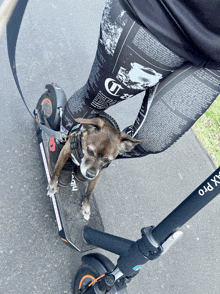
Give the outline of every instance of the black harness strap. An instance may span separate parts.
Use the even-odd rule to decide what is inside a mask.
[[[45,131],[48,135],[57,139],[61,141],[63,141],[64,137],[62,133],[58,132],[55,131],[39,123],[34,117],[28,107],[25,100],[22,92],[20,86],[17,75],[15,56],[16,52],[16,46],[19,32],[24,13],[28,2],[28,0],[19,0],[13,12],[7,25],[7,38],[8,54],[11,68],[15,82],[21,97],[27,109],[31,116],[43,131]]]
[[[81,161],[84,156],[82,149],[81,140],[81,134],[80,130],[82,126],[83,125],[79,124],[75,126],[74,126],[72,130],[71,129],[71,134],[69,137],[71,150],[71,154],[74,158],[76,161],[75,163],[79,165],[81,164]],[[72,134],[75,136],[71,136]]]

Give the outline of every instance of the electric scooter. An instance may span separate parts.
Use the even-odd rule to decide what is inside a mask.
[[[79,202],[75,201],[71,207],[74,212],[72,215],[73,225],[68,217],[68,213],[65,210],[65,206],[70,206],[68,193],[72,193],[71,189],[72,185],[70,179],[74,179],[76,186],[82,184],[74,176],[74,168],[72,163],[64,167],[64,173],[70,173],[68,183],[67,176],[61,176],[59,193],[56,193],[52,199],[55,214],[61,239],[70,246],[81,252],[84,252],[98,247],[113,253],[119,256],[116,267],[105,255],[94,253],[87,254],[82,257],[82,264],[76,274],[73,284],[73,294],[83,293],[96,294],[107,293],[112,294],[114,293],[123,294],[127,293],[127,283],[138,274],[141,268],[146,262],[156,259],[161,255],[165,254],[169,249],[183,234],[179,229],[184,224],[220,193],[220,167],[208,178],[174,210],[163,220],[156,227],[152,226],[141,229],[142,238],[136,241],[136,242],[116,236],[105,233],[97,205],[95,214],[96,218],[92,215],[92,220],[88,223],[81,218],[80,211]],[[59,130],[60,120],[66,101],[64,92],[56,84],[46,85],[47,91],[41,97],[34,112],[37,120],[41,123],[52,129]],[[54,164],[60,151],[53,137],[51,139],[37,124],[37,133],[48,182],[50,181],[50,175]],[[80,192],[83,188],[79,188],[78,195],[80,200]],[[69,233],[71,225],[75,228]],[[77,198],[76,193],[73,197]],[[105,116],[109,119],[108,115]]]

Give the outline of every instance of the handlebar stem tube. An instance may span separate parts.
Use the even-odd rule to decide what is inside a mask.
[[[161,245],[168,237],[174,233],[191,218],[220,193],[220,167],[209,177],[193,192],[175,209],[159,224],[153,229],[152,234],[157,243]]]

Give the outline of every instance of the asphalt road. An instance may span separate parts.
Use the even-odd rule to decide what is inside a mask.
[[[1,35],[0,44],[0,93],[1,97],[0,118],[1,129],[0,136],[0,195],[0,257],[0,293],[9,294],[39,293],[56,294],[71,293],[71,282],[81,261],[81,254],[66,246],[59,238],[51,204],[46,195],[46,181],[34,129],[34,122],[23,105],[13,79],[8,60],[5,35]],[[97,202],[99,206],[106,232],[134,240],[140,237],[140,229],[145,226],[156,225],[214,171],[215,167],[190,130],[174,145],[166,151],[157,155],[151,155],[141,159],[132,159],[113,162],[103,174],[95,192]],[[39,97],[43,93],[45,85],[54,81],[63,88],[68,97],[86,82],[95,54],[104,0],[84,1],[77,0],[71,1],[48,1],[30,0],[23,21],[17,45],[17,66],[19,80],[30,109],[33,110]],[[220,235],[219,214],[220,198],[218,197],[181,228],[185,235],[167,254],[154,261],[147,264],[129,285],[128,293],[143,294],[147,293],[214,294],[220,293],[219,265],[220,259]],[[122,128],[133,122],[141,102],[141,95],[109,110]],[[118,257],[106,253],[115,262]]]

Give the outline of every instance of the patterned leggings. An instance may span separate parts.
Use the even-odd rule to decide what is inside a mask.
[[[141,92],[146,91],[141,108],[133,125],[128,127],[123,131],[138,139],[145,139],[146,141],[137,146],[131,153],[123,155],[123,157],[140,157],[152,153],[162,152],[170,146],[188,130],[213,102],[220,92],[220,70],[212,70],[195,66],[174,53],[159,42],[148,30],[135,20],[117,0],[107,0],[102,17],[98,46],[94,62],[87,83],[69,99],[64,112],[63,125],[66,129],[70,129],[74,123],[74,118],[81,117],[89,118],[115,104],[129,98],[135,99],[135,95]]]

